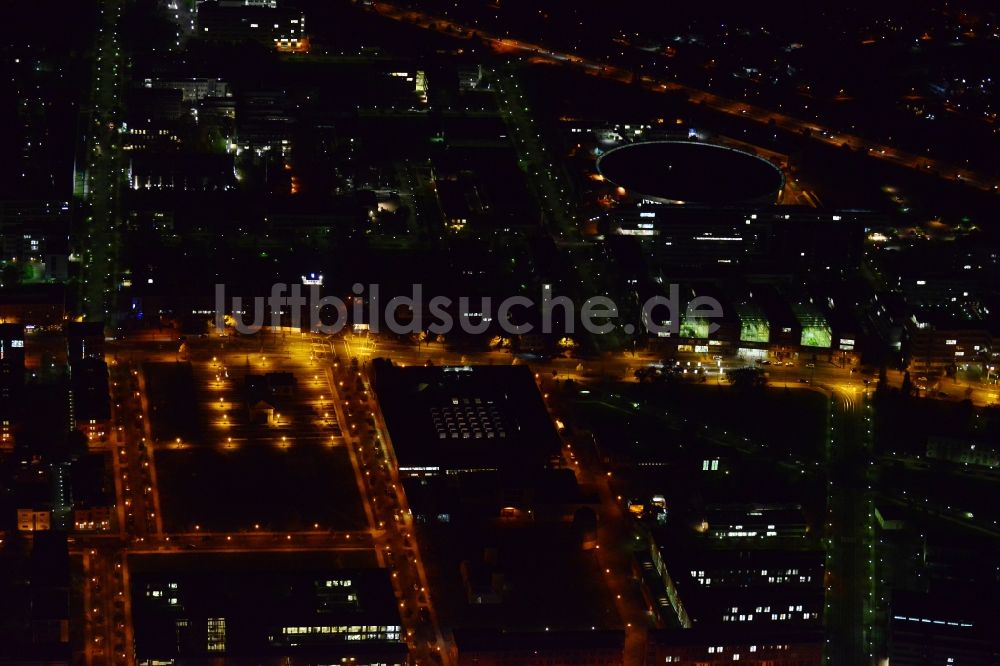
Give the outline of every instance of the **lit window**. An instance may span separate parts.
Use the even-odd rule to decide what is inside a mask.
[[[226,633],[225,628],[225,618],[208,618],[207,623],[207,644],[206,648],[208,651],[219,652],[225,651],[225,637]]]

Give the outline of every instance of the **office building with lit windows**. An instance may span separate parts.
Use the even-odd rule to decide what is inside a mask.
[[[996,365],[1000,359],[994,344],[997,333],[996,325],[985,319],[978,320],[936,315],[924,310],[912,315],[908,323],[904,350],[910,361],[911,369],[920,372],[939,370],[953,367],[974,365],[983,369]]]
[[[402,637],[401,621],[387,570],[337,569],[302,553],[294,555],[232,554],[136,557],[130,560],[136,655],[138,664],[195,663],[210,660],[219,664],[347,663],[365,666],[406,664],[407,647]]]
[[[647,663],[692,666],[740,663],[755,666],[817,666],[821,663],[824,640],[822,625],[823,601],[823,555],[820,551],[770,550],[755,548],[681,547],[662,548],[653,543],[648,557],[640,558],[644,567],[643,592],[661,616],[674,612],[677,618],[664,618],[666,627],[679,623],[680,628],[653,631],[649,633]]]
[[[712,539],[731,543],[746,540],[761,542],[783,538],[803,539],[808,531],[808,525],[801,505],[742,503],[734,504],[717,504],[706,507],[705,535]]]
[[[701,548],[666,548],[654,543],[646,560],[651,575],[644,577],[647,597],[660,600],[659,613],[674,611],[681,626],[719,626],[719,633],[727,633],[729,629],[750,626],[766,631],[782,627],[818,626],[822,618],[823,588],[823,556],[819,551]]]
[[[201,39],[230,42],[257,42],[284,50],[303,50],[307,48],[304,13],[285,2],[279,3],[275,0],[260,2],[252,0],[218,0],[199,4],[197,15],[197,34]]]

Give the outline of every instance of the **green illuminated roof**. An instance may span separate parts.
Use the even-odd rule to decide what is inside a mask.
[[[769,342],[770,334],[769,322],[760,308],[750,303],[742,303],[735,307],[740,323],[740,341],[745,342],[765,344]]]
[[[792,310],[802,329],[800,342],[801,346],[810,347],[830,348],[832,344],[832,332],[829,324],[820,311],[811,304],[804,303],[792,304]]]
[[[709,324],[708,320],[702,317],[692,317],[685,314],[681,321],[679,335],[683,337],[705,339],[709,338]]]

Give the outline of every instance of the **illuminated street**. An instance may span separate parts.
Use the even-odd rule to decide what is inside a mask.
[[[808,5],[480,0],[87,0],[61,3],[7,3],[2,34],[0,172],[0,663],[88,666],[654,666],[981,666],[1000,663],[1000,577],[1000,224],[1000,10],[984,0]]]

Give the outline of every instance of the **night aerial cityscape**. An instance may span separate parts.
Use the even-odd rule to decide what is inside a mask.
[[[0,34],[0,666],[405,666],[999,666],[1000,649],[1000,5],[990,0],[729,3],[557,0],[45,0],[5,3]]]

